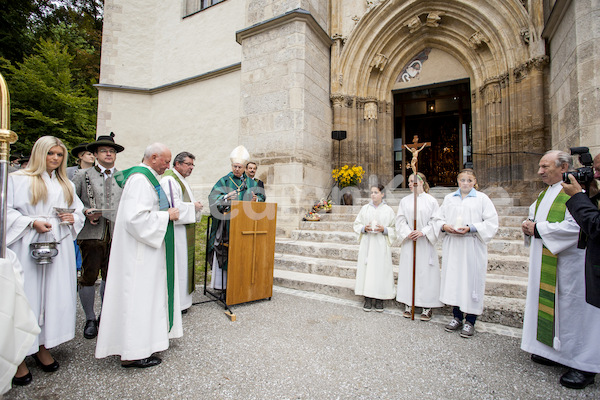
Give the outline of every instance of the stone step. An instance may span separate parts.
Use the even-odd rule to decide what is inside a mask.
[[[318,242],[339,243],[356,244],[358,236],[352,229],[352,224],[346,224],[347,226],[345,230],[316,230],[311,229],[295,230],[291,232],[290,238],[294,240],[298,240]],[[508,241],[517,241],[521,247],[523,243],[522,237],[524,237],[520,228],[500,228],[493,241],[507,242]],[[392,246],[400,247],[402,243],[400,240],[396,240]],[[313,224],[318,224],[321,222],[313,222]],[[441,240],[437,242],[441,243]]]
[[[340,298],[355,300],[354,289],[355,283],[354,279],[321,275],[276,269],[274,271],[274,284],[279,286],[318,293]],[[484,302],[484,310],[480,320],[486,322],[490,322],[497,323],[509,326],[522,327],[523,312],[526,301],[522,298],[515,298],[502,296],[488,295],[486,294]],[[403,307],[394,300],[389,300],[385,302],[387,307]],[[445,307],[444,312],[449,315],[449,307]]]
[[[328,232],[353,232],[353,222],[339,221],[334,222],[322,220],[323,221],[303,221],[300,226],[300,229],[291,232],[292,237],[297,232],[313,231]],[[494,239],[501,239],[522,240],[523,234],[520,227],[504,227],[500,226]]]
[[[280,238],[276,240],[275,249],[276,253],[282,253],[294,255],[305,256],[330,259],[334,260],[357,261],[359,246],[355,244],[329,243],[311,242]],[[394,264],[399,264],[399,258],[400,248],[392,248],[392,257]]]
[[[490,197],[490,198],[497,209],[508,207],[521,207],[528,208],[521,205],[519,199],[508,197]],[[385,198],[386,203],[392,207],[397,207],[401,199],[407,196],[410,192],[406,194],[394,194],[390,195],[388,194]],[[359,208],[368,203],[372,200],[369,198],[361,198],[356,199],[354,197],[352,205],[338,205],[345,207],[357,207]],[[437,202],[441,205],[445,197],[449,193],[432,194],[430,191],[430,194],[439,201]]]
[[[527,206],[510,206],[496,205],[497,214],[507,216],[520,216],[524,218],[528,215],[529,207]],[[362,205],[355,205],[351,206],[339,205],[333,205],[331,209],[331,214],[343,214],[348,215],[348,214],[356,216],[364,204],[368,204],[368,200]],[[399,202],[395,201],[396,202],[386,200],[387,204],[395,210],[393,211],[397,211],[398,206]],[[326,213],[323,209],[318,213],[322,215]],[[441,205],[441,201],[439,204]]]
[[[346,260],[322,258],[315,257],[311,254],[305,255],[276,253],[275,258],[275,268],[306,273],[313,273],[321,275],[334,276],[355,279],[357,260]],[[488,266],[487,271],[491,278],[501,277],[510,278],[519,281],[528,278],[528,258],[520,256],[490,256],[488,259]],[[398,263],[394,263],[394,274],[397,275]]]
[[[328,258],[332,259],[354,261],[358,260],[359,245],[355,234],[351,232],[308,232],[294,232],[291,238],[282,238],[276,239],[276,252],[307,256],[315,256],[321,258]],[[522,240],[510,240],[500,239],[490,241],[487,246],[489,258],[498,255],[507,255],[527,257],[529,253],[529,249],[524,246]],[[392,256],[394,263],[398,263],[401,246],[397,240],[392,247]],[[436,246],[440,255],[442,243],[438,241]]]
[[[526,277],[528,276],[528,264],[529,258],[528,256],[516,255],[489,254],[488,259],[488,265],[487,269],[489,272],[513,276]]]
[[[319,213],[321,220],[317,222],[342,222],[353,223],[356,218],[358,211],[355,213],[338,213],[334,212],[330,213],[320,212]],[[526,218],[527,214],[522,215],[499,215],[499,226],[504,227],[512,227],[519,228],[521,225],[523,220]],[[304,221],[301,223],[305,223],[309,221]]]
[[[356,261],[342,260],[337,260],[289,254],[275,253],[275,258],[274,265],[276,269],[285,270],[304,273],[354,279],[356,275]]]

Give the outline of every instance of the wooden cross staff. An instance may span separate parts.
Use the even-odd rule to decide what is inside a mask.
[[[419,143],[418,135],[414,135],[413,139],[413,143],[405,146],[412,154],[412,158],[410,164],[407,168],[410,168],[415,176],[413,182],[414,205],[413,210],[413,230],[417,230],[417,209],[418,189],[417,191],[418,183],[417,167],[418,159],[418,153],[426,147],[431,146],[431,142],[427,142]],[[411,320],[414,320],[415,308],[415,297],[416,275],[416,253],[417,241],[413,240],[413,252],[412,297]]]

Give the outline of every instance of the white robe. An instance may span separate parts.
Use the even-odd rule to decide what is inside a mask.
[[[39,334],[27,354],[37,353],[40,345],[51,348],[74,338],[75,332],[77,272],[73,242],[84,224],[83,205],[73,189],[74,198],[72,204],[66,204],[61,185],[53,172],[51,177],[45,172],[41,175],[47,187],[48,195],[46,202],[39,201],[35,206],[30,203],[32,177],[17,172],[9,175],[7,198],[7,246],[15,253],[23,268],[25,294],[38,322],[41,312],[43,267],[37,265],[30,253],[30,244],[39,241],[61,241],[57,246],[58,253],[53,259],[52,263],[45,266],[45,282],[44,321]],[[60,221],[53,207],[75,208],[73,225],[60,225]],[[28,225],[36,219],[49,221],[52,225],[51,233],[40,234]]]
[[[23,285],[23,271],[15,253],[6,248],[6,258],[0,258],[0,380],[0,397],[11,388],[12,379],[16,372],[18,366],[23,360],[40,331],[36,318],[26,298]]]
[[[434,245],[439,237],[439,229],[433,224],[433,216],[439,208],[437,200],[432,196],[426,193],[421,193],[417,198],[417,207],[418,211],[417,230],[425,235],[417,239],[416,244],[417,249],[415,291],[415,306],[428,308],[435,307],[442,307],[443,303],[439,302],[440,290],[440,269],[438,255]],[[413,251],[414,241],[408,238],[414,227],[414,195],[411,194],[401,199],[396,218],[396,233],[402,243],[399,266],[396,301],[412,306]]]
[[[485,281],[487,270],[487,243],[491,240],[498,230],[498,217],[495,207],[487,195],[473,189],[463,200],[459,191],[446,195],[439,210],[434,217],[436,226],[439,230],[445,223],[455,227],[473,225],[476,230],[475,234],[470,232],[463,235],[443,233],[443,245],[440,296],[440,301],[446,304],[459,307],[461,311],[468,314],[481,315],[483,311],[483,307],[485,288]]]
[[[181,310],[188,309],[192,304],[192,294],[188,292],[188,282],[191,277],[188,277],[188,252],[187,243],[186,224],[191,224],[196,222],[196,213],[194,204],[195,200],[191,189],[183,176],[173,168],[173,171],[184,185],[190,198],[191,202],[183,202],[183,193],[179,184],[172,176],[163,176],[160,182],[170,202],[173,200],[172,206],[179,209],[179,219],[174,222],[175,250],[175,264],[178,274],[178,280]]]
[[[178,284],[175,284],[173,326],[169,333],[166,261],[164,239],[169,219],[168,211],[159,211],[159,201],[155,189],[144,175],[137,173],[129,177],[123,190],[116,219],[111,249],[101,321],[99,328],[95,357],[101,358],[111,355],[120,355],[122,360],[134,360],[146,358],[156,352],[169,348],[169,338],[181,337],[183,335],[179,302]],[[148,168],[155,176],[160,179],[153,169]],[[175,280],[177,280],[177,269],[175,269]]]
[[[547,215],[552,203],[562,188],[560,182],[550,186],[541,202],[535,219],[537,229],[542,239],[531,238],[528,286],[521,347],[524,351],[538,355],[579,370],[600,373],[600,345],[598,339],[600,332],[600,310],[585,301],[585,263],[584,258],[585,250],[577,248],[579,227],[567,209],[564,221],[553,223],[546,222]],[[556,309],[555,340],[557,350],[536,340],[542,247],[544,243],[553,254],[558,255],[555,305]],[[529,218],[534,219],[535,203],[529,209]]]
[[[391,246],[396,237],[395,228],[395,215],[392,209],[387,204],[381,203],[377,208],[371,203],[362,207],[354,222],[354,230],[358,235],[360,245],[358,259],[356,279],[355,294],[378,299],[393,299],[395,295]],[[363,228],[374,221],[387,228],[387,235],[380,233],[362,233]]]

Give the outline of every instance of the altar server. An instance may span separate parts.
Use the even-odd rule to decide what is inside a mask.
[[[433,217],[439,208],[437,200],[432,196],[428,194],[429,188],[425,175],[417,172],[417,186],[415,187],[415,173],[409,177],[409,186],[412,194],[403,198],[400,202],[396,218],[396,231],[399,238],[402,242],[398,275],[397,295],[395,300],[405,304],[404,317],[408,318],[412,317],[413,275],[413,247],[416,240],[416,255],[415,306],[422,307],[421,321],[431,321],[432,313],[432,308],[442,307],[443,303],[439,302],[440,288],[440,271],[438,255],[434,246],[439,236],[439,229],[435,228]],[[417,195],[417,229],[414,231],[414,193],[416,189]]]
[[[76,274],[75,253],[73,242],[84,223],[83,206],[66,174],[67,149],[60,139],[50,136],[44,136],[37,140],[33,147],[30,161],[27,167],[9,175],[7,198],[7,246],[15,252],[23,268],[25,293],[41,328],[41,332],[28,352],[44,372],[55,372],[60,366],[48,350],[73,338],[75,333],[76,293]],[[30,244],[38,242],[57,242],[58,254],[52,259],[52,263],[43,267],[37,264],[31,253]],[[24,361],[18,368],[13,383],[22,385],[31,382],[32,377]]]
[[[371,201],[362,207],[354,222],[353,228],[358,235],[358,240],[360,244],[356,276],[355,295],[365,296],[364,311],[371,311],[373,307],[373,300],[375,300],[375,310],[379,312],[384,311],[383,300],[394,298],[395,294],[391,247],[396,237],[395,226],[395,212],[383,201],[384,193],[384,186],[379,184],[371,187],[370,192]]]
[[[449,332],[458,331],[461,327],[460,336],[466,338],[472,337],[475,331],[474,326],[477,316],[482,314],[483,308],[488,255],[487,246],[498,230],[498,216],[495,208],[488,196],[481,192],[477,191],[477,181],[474,171],[470,169],[463,169],[457,177],[459,188],[456,192],[446,195],[441,207],[435,217],[437,226],[444,232],[440,295],[440,301],[453,307],[454,318],[445,326],[445,330]],[[463,313],[466,313],[465,321],[463,326]]]

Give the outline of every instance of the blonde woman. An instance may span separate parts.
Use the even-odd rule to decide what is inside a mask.
[[[37,365],[46,372],[54,372],[60,366],[47,350],[73,338],[75,331],[76,291],[76,271],[73,241],[84,225],[83,205],[75,193],[73,185],[66,176],[67,148],[57,137],[45,136],[37,140],[32,150],[30,161],[27,167],[9,175],[7,202],[7,245],[17,256],[23,267],[25,293],[42,330],[27,355],[32,355]],[[45,266],[45,275],[30,254],[30,243],[60,241],[57,246],[58,252],[51,264]],[[32,377],[24,361],[19,365],[12,384],[27,385],[32,381]],[[75,213],[56,213],[55,208],[75,209]]]
[[[432,319],[432,308],[444,307],[439,300],[440,290],[440,270],[439,261],[435,245],[439,235],[439,231],[433,223],[433,215],[438,211],[439,207],[437,200],[432,196],[428,194],[429,188],[425,175],[417,172],[417,186],[414,185],[415,177],[413,173],[409,178],[409,187],[413,193],[403,198],[400,202],[396,218],[396,229],[397,235],[402,242],[398,275],[397,295],[395,300],[405,304],[404,318],[410,318],[412,314],[413,252],[414,242],[416,242],[415,307],[423,307],[419,320],[428,321]],[[416,189],[417,195],[417,229],[414,231],[414,193]]]

